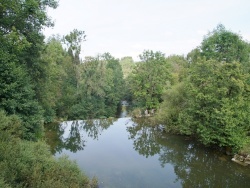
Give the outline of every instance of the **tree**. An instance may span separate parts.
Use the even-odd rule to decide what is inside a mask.
[[[6,111],[8,115],[14,114],[20,117],[23,123],[22,130],[24,139],[35,140],[42,132],[41,119],[42,121],[42,111],[40,106],[35,99],[35,93],[29,77],[25,71],[24,67],[20,65],[13,61],[9,62],[0,58],[1,63],[0,64],[0,108]]]
[[[171,85],[174,85],[178,83],[183,81],[186,78],[187,74],[187,68],[189,67],[189,63],[188,62],[183,56],[176,55],[172,55],[166,58],[166,59],[170,66],[171,78]]]
[[[77,116],[78,116],[84,119],[89,118],[93,118],[103,116],[105,115],[105,100],[106,94],[105,90],[109,87],[110,82],[107,78],[108,73],[107,72],[106,66],[104,62],[100,61],[99,57],[91,57],[87,59],[85,59],[85,61],[81,67],[82,71],[81,75],[81,79],[79,93],[78,104],[72,107],[72,115],[76,117]]]
[[[163,93],[162,97],[163,101],[160,105],[155,117],[159,123],[164,123],[167,131],[177,132],[177,134],[180,130],[180,127],[178,127],[178,118],[180,111],[181,113],[183,109],[185,109],[187,101],[186,97],[185,86],[185,80],[187,80],[190,63],[182,56],[174,55],[172,55],[166,58],[166,59],[170,65],[171,79],[170,78],[171,84],[167,90]]]
[[[81,46],[82,41],[84,41],[86,36],[84,31],[79,31],[76,29],[75,29],[69,34],[65,36],[64,37],[64,43],[67,45],[68,49],[68,54],[71,56],[74,69],[75,75],[75,85],[77,93],[77,95],[79,91],[80,73],[79,66],[81,61],[80,60]]]
[[[39,91],[39,100],[45,112],[44,114],[45,122],[49,122],[53,121],[55,117],[66,117],[67,112],[72,104],[75,100],[76,96],[76,88],[74,87],[75,75],[73,67],[72,59],[68,54],[66,50],[64,50],[62,45],[60,36],[51,36],[48,40],[45,46],[45,50],[41,53],[41,60],[46,62],[47,66],[45,70],[46,76],[43,80],[43,82],[38,82],[39,86],[38,87],[43,89],[43,91]]]
[[[85,40],[86,36],[84,31],[80,31],[76,29],[75,29],[69,34],[65,36],[64,37],[64,43],[67,45],[68,49],[68,53],[72,56],[74,65],[75,64],[80,64],[80,57],[79,57],[81,50],[81,43]]]
[[[79,87],[78,98],[77,102],[72,106],[71,111],[72,112],[70,117],[74,119],[76,118],[80,118],[84,119],[88,118],[105,117],[115,116],[116,114],[117,108],[122,97],[123,93],[122,86],[123,88],[123,76],[121,67],[118,60],[113,57],[108,53],[95,57],[91,57],[85,58],[85,62],[80,65],[81,71],[81,78]]]
[[[219,24],[216,29],[209,33],[204,38],[202,43],[201,44],[201,55],[205,57],[209,60],[209,59],[213,59],[218,61],[231,62],[236,61],[242,63],[250,62],[249,61],[249,53],[250,53],[248,45],[245,41],[243,41],[241,36],[228,30],[221,24]]]
[[[192,50],[187,54],[187,58],[186,58],[189,63],[197,62],[200,57],[201,59],[201,51],[198,47]]]
[[[135,65],[135,64],[132,57],[123,57],[122,59],[121,57],[120,64],[121,65],[124,77],[124,79],[126,79],[132,71]]]
[[[250,129],[249,125],[250,121],[249,115],[250,109],[249,85],[247,84],[248,74],[244,72],[243,66],[239,63],[234,62],[230,63],[225,63],[212,60],[206,61],[202,60],[192,65],[189,79],[186,84],[186,88],[188,105],[179,115],[179,123],[181,127],[181,132],[187,134],[195,134],[201,141],[204,145],[215,144],[221,146],[229,146],[236,150],[242,147],[245,143],[247,139],[247,133]]]
[[[120,59],[120,65],[121,65],[124,78],[124,84],[125,84],[123,88],[123,99],[129,102],[133,101],[132,100],[132,95],[129,89],[129,85],[130,75],[131,75],[134,68],[135,68],[136,64],[133,59],[132,57],[126,56],[128,57],[124,57]]]
[[[185,126],[184,126],[180,123],[179,122],[179,117],[182,112],[188,107],[188,101],[186,89],[185,85],[186,83],[187,82],[183,81],[171,86],[163,95],[163,101],[160,106],[156,113],[155,118],[156,119],[158,123],[163,124],[165,125],[165,129],[167,132],[187,134],[189,133],[189,127]]]
[[[1,86],[0,97],[0,108],[6,111],[8,115],[14,114],[18,115],[23,122],[24,139],[35,140],[40,133],[41,135],[42,111],[40,106],[35,98],[36,95],[40,90],[35,83],[39,82],[43,75],[45,66],[40,60],[40,53],[43,48],[43,36],[41,33],[42,27],[51,26],[52,23],[46,13],[46,9],[49,7],[56,8],[57,4],[55,0],[42,1],[44,0],[31,0],[27,1],[15,0],[3,0],[0,4],[0,64],[1,68],[0,77]]]
[[[43,63],[39,61],[40,53],[43,48],[43,43],[44,37],[41,32],[44,27],[49,27],[53,26],[53,24],[46,12],[47,7],[54,8],[58,7],[57,1],[53,0],[29,0],[25,1],[19,0],[2,0],[0,8],[0,32],[1,36],[5,37],[15,32],[18,40],[28,43],[29,45],[18,54],[19,63],[26,65],[30,75],[31,75],[33,81],[36,82],[43,76],[43,72],[44,68]],[[9,50],[10,53],[16,53],[12,50]]]
[[[116,59],[109,54],[110,53],[105,53],[103,56],[103,60],[108,63],[105,65],[110,73],[111,82],[112,81],[110,85],[109,90],[106,90],[106,97],[105,102],[107,113],[109,116],[113,116],[115,115],[119,104],[124,95],[124,90],[123,90],[125,83],[123,79],[123,75],[122,68],[120,64],[118,59]]]
[[[136,66],[133,71],[129,79],[129,83],[130,91],[132,94],[132,98],[134,106],[143,108],[150,109],[158,108],[160,103],[162,102],[162,95],[167,87],[170,79],[169,67],[170,67],[164,55],[160,52],[144,51],[142,55],[140,55],[141,62],[136,64]]]

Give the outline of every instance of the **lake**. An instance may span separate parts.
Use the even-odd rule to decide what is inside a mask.
[[[69,121],[58,124],[50,124],[45,127],[47,140],[53,154],[57,157],[64,155],[68,155],[70,159],[75,160],[82,170],[90,177],[97,176],[101,188],[140,188],[193,187],[242,187],[250,187],[250,167],[244,167],[232,162],[230,157],[215,149],[207,148],[188,137],[168,134],[164,130],[161,125],[153,125],[145,118],[135,119],[127,117],[125,118],[111,119],[103,119],[79,121]]]

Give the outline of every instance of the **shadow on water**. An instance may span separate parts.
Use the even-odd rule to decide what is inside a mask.
[[[173,135],[165,133],[161,126],[149,124],[146,119],[135,119],[133,125],[127,128],[127,129],[130,134],[129,138],[133,140],[134,149],[140,154],[146,157],[158,154],[160,163],[163,169],[167,163],[174,166],[174,171],[177,176],[176,182],[180,181],[183,187],[249,187],[250,183],[250,168],[242,167],[230,161],[231,157],[227,156],[222,153],[211,148],[208,148],[195,141],[183,136]]]

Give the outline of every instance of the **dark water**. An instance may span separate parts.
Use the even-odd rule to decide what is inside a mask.
[[[121,118],[117,119],[110,119],[79,121],[72,121],[64,122],[58,125],[48,125],[46,128],[46,133],[51,149],[55,156],[68,155],[70,159],[76,160],[80,167],[90,177],[97,176],[99,181],[100,187],[107,188],[118,188],[129,187],[134,188],[138,187],[141,188],[192,187],[216,187],[220,188],[225,187],[239,188],[250,187],[250,167],[243,167],[231,161],[231,158],[217,151],[204,147],[196,142],[185,137],[166,134],[160,126],[150,126],[147,119],[140,119],[134,120],[130,118]]]

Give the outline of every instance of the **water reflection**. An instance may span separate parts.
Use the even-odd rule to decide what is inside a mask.
[[[70,129],[69,133],[67,137],[61,137],[62,139],[62,145],[64,149],[69,150],[74,153],[78,151],[79,150],[83,150],[85,146],[85,142],[86,142],[82,137],[80,130],[81,127],[80,126],[79,121],[73,121],[69,127],[70,127]],[[61,127],[64,131],[62,132],[65,132],[65,127],[64,130],[62,125]],[[63,148],[60,148],[60,152],[61,150]]]
[[[107,119],[101,119],[91,120],[79,121],[81,122],[81,126],[84,131],[88,134],[88,137],[90,137],[96,140],[97,139],[98,141],[98,136],[102,134],[102,132],[110,127],[116,119],[114,118],[109,118]]]
[[[153,156],[159,153],[161,149],[161,145],[157,142],[157,139],[161,136],[163,129],[159,128],[162,126],[158,125],[153,125],[155,126],[150,125],[148,119],[140,118],[136,119],[133,119],[133,123],[132,126],[127,127],[127,131],[129,132],[129,139],[133,140],[134,149],[140,154],[146,157]]]
[[[122,118],[117,120],[115,119],[108,119],[65,122],[59,125],[50,125],[46,127],[46,134],[53,153],[61,153],[63,149],[71,152],[67,152],[73,159],[77,160],[78,164],[85,170],[100,178],[100,182],[104,182],[100,187],[200,187],[249,187],[250,183],[250,168],[240,166],[232,162],[229,157],[218,151],[212,148],[207,148],[187,137],[175,135],[167,134],[164,130],[161,125],[156,125],[148,119],[143,118],[139,119]],[[83,149],[88,145],[88,149]]]
[[[69,121],[58,124],[49,124],[45,126],[47,142],[50,146],[52,154],[59,153],[61,153],[63,149],[68,150],[74,153],[78,151],[83,150],[86,145],[86,138],[89,137],[95,140],[98,140],[98,138],[102,133],[105,130],[109,128],[109,126],[113,124],[113,122],[117,119],[111,118],[107,118],[109,119],[98,119],[73,121]]]
[[[177,175],[176,182],[181,182],[182,187],[248,187],[250,184],[250,169],[238,165],[230,161],[230,157],[213,148],[207,148],[187,137],[171,135],[164,132],[160,125],[153,125],[144,119],[134,120],[133,126],[126,128],[130,134],[129,138],[133,140],[134,149],[140,154],[146,157],[158,154],[160,165],[164,168],[166,164],[170,164],[174,166],[175,175]]]
[[[177,180],[181,182],[183,187],[248,187],[250,182],[250,178],[249,169],[239,166],[230,161],[230,157],[227,156],[222,153],[211,148],[205,148],[198,143],[191,140],[187,140],[184,138],[180,139],[176,139],[174,135],[169,135],[162,139],[159,143],[163,146],[159,154],[159,160],[162,166],[168,163],[172,164],[174,166],[174,170],[177,176]]]

